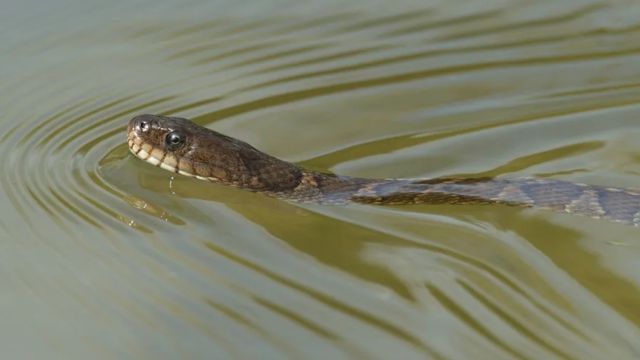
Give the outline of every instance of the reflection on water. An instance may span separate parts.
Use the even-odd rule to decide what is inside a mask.
[[[300,206],[255,194],[179,177],[139,162],[127,153],[124,131],[128,118],[140,113],[176,114],[244,140],[269,153],[314,168],[350,175],[377,177],[428,177],[460,174],[538,176],[623,187],[637,187],[640,179],[639,114],[640,7],[632,1],[545,1],[349,2],[180,2],[94,3],[68,0],[43,4],[35,1],[9,5],[0,16],[1,87],[0,150],[6,156],[0,167],[0,271],[3,349],[12,357],[71,358],[404,358],[640,358],[640,281],[638,229],[583,218],[496,206]]]

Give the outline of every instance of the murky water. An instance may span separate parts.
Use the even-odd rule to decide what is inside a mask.
[[[88,358],[327,359],[353,358],[640,359],[640,232],[634,228],[574,216],[496,206],[303,206],[170,174],[133,158],[126,150],[124,128],[129,118],[140,113],[176,114],[246,141],[270,154],[314,168],[355,176],[386,177],[427,177],[464,174],[475,175],[539,176],[621,187],[640,187],[640,4],[634,1],[312,1],[148,1],[29,1],[4,4],[0,16],[0,151],[4,156],[0,169],[0,344],[6,358],[84,359]]]

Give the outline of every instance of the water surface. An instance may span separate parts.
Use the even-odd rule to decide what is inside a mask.
[[[167,1],[107,2],[70,0],[51,2],[29,1],[5,5],[0,16],[0,79],[0,150],[5,157],[0,166],[0,343],[6,358],[128,358],[171,359],[182,358],[339,359],[343,358],[630,359],[640,357],[640,232],[634,228],[574,216],[496,206],[303,206],[170,174],[129,156],[124,131],[127,120],[139,113],[157,113],[193,118],[198,123],[246,141],[268,153],[311,168],[355,176],[381,177],[490,176],[537,176],[619,187],[640,187],[640,6],[634,1],[322,1]]]

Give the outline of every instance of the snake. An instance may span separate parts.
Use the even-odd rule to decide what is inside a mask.
[[[147,114],[134,116],[128,123],[127,136],[129,150],[138,158],[173,173],[262,193],[278,198],[297,202],[336,205],[355,203],[378,205],[433,204],[498,204],[543,209],[607,220],[640,228],[640,192],[629,189],[585,184],[547,178],[525,177],[521,178],[493,177],[462,178],[444,177],[425,179],[379,179],[345,176],[307,169],[265,153],[244,142],[199,125],[185,118]]]

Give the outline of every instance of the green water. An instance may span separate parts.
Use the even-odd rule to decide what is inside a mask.
[[[4,5],[0,16],[0,152],[5,155],[0,170],[0,344],[5,358],[78,359],[425,359],[640,359],[640,233],[639,229],[575,216],[497,206],[335,206],[299,205],[171,174],[136,159],[127,152],[124,129],[128,120],[138,113],[157,113],[188,117],[203,125],[241,139],[272,155],[315,169],[365,177],[495,176],[534,176],[629,188],[640,186],[640,5],[633,1],[268,1],[28,1]]]

